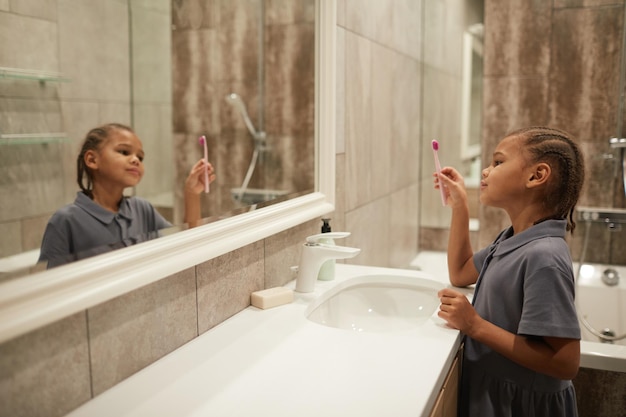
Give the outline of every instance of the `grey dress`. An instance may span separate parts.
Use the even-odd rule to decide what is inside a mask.
[[[47,261],[48,268],[85,258],[152,239],[159,236],[159,231],[172,225],[160,215],[149,202],[138,197],[124,197],[120,204],[118,213],[114,213],[97,204],[82,192],[78,192],[75,201],[55,212],[47,224],[42,242],[39,261]]]
[[[580,339],[580,330],[574,302],[575,285],[571,257],[565,240],[566,220],[549,220],[540,223],[516,235],[511,228],[504,230],[491,245],[475,254],[473,260],[479,274],[473,302],[476,311],[483,318],[512,333],[537,338],[545,336]],[[557,379],[531,370],[513,362],[482,344],[466,336],[459,408],[459,416],[486,417],[494,416],[501,417],[513,416],[528,417],[577,417],[575,390],[571,381]]]

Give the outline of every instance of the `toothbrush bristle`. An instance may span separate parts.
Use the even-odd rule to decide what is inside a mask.
[[[438,151],[439,145],[437,140],[432,140],[432,142],[431,142],[433,150]]]
[[[203,145],[206,143],[206,139],[205,136],[201,136],[200,138],[199,136],[199,142],[202,146]]]

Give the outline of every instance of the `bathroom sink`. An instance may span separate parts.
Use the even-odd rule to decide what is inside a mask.
[[[430,318],[439,306],[439,299],[436,293],[445,286],[437,281],[424,278],[398,275],[382,274],[384,275],[366,275],[353,278],[342,283],[323,294],[309,306],[305,313],[308,319],[318,324],[341,329],[360,332],[388,332],[410,330],[423,324]]]

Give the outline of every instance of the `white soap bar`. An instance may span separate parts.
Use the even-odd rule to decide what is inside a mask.
[[[289,303],[293,301],[293,291],[283,287],[276,287],[254,292],[251,295],[251,304],[257,308],[266,309]]]

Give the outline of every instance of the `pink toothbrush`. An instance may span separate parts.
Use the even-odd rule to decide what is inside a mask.
[[[209,193],[209,187],[208,166],[208,153],[206,137],[204,135],[199,138],[199,142],[202,146],[203,144],[204,152],[204,159],[206,162],[207,166],[205,166],[204,176],[205,178],[204,184],[205,186],[205,193]]]
[[[437,174],[441,174],[441,167],[438,155],[439,144],[437,140],[432,140],[432,143],[431,141],[434,157],[435,166]],[[441,199],[443,206],[446,206],[446,197],[442,182],[440,180],[439,183],[439,188],[441,196]]]

